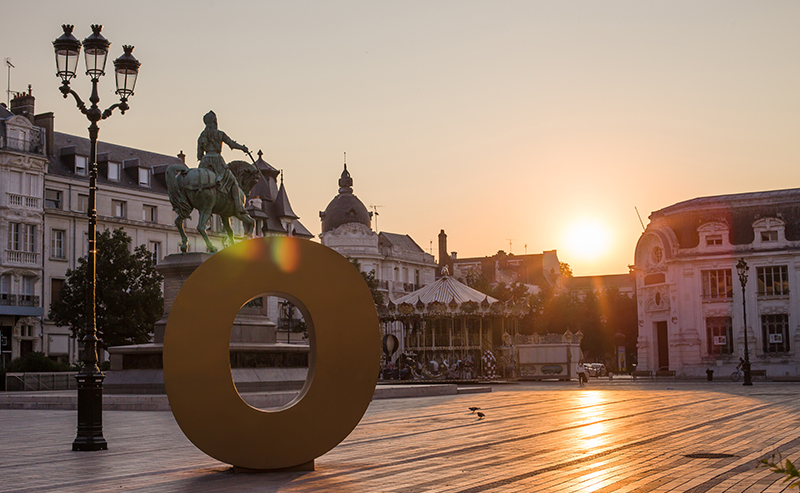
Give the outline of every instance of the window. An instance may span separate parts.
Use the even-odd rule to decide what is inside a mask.
[[[0,278],[0,299],[5,300],[9,300],[11,279],[10,275],[2,275]]]
[[[139,184],[141,186],[150,187],[150,170],[147,168],[138,168],[138,172]]]
[[[51,232],[51,257],[58,259],[66,259],[65,244],[65,239],[66,231],[64,230],[53,229]]]
[[[61,295],[63,287],[65,283],[65,279],[57,279],[53,278],[55,279],[51,279],[51,304],[59,302],[61,299]]]
[[[721,298],[732,298],[733,294],[732,274],[730,269],[721,269],[715,270],[702,271],[703,293],[703,297],[712,299]]]
[[[20,239],[21,225],[20,223],[9,223],[9,235],[8,250],[19,251],[21,243]]]
[[[75,174],[79,176],[87,176],[87,170],[88,158],[84,156],[76,155],[75,158]]]
[[[767,267],[758,267],[757,270],[758,295],[765,296],[777,296],[789,294],[788,277],[788,266],[769,266]]]
[[[22,293],[21,300],[29,302],[33,300],[35,289],[35,284],[36,278],[31,276],[22,276]]]
[[[720,235],[710,235],[706,237],[706,242],[707,246],[717,246],[722,245],[722,236]]]
[[[779,353],[790,351],[788,332],[788,314],[773,314],[771,315],[761,315],[763,348],[763,353]]]
[[[778,238],[777,233],[778,232],[774,230],[771,230],[767,231],[762,231],[761,234],[761,241],[764,242],[777,242]]]
[[[107,176],[108,180],[113,181],[120,181],[120,173],[121,167],[120,163],[108,162],[108,167]]]
[[[112,216],[119,218],[126,218],[126,202],[122,201],[112,200]]]
[[[40,196],[40,192],[38,186],[38,176],[34,174],[28,173],[24,173],[24,186],[22,191],[23,195],[34,196]]]
[[[153,222],[153,223],[157,222],[157,213],[158,209],[157,206],[147,205],[143,205],[143,220],[149,222]]]
[[[156,263],[160,259],[161,243],[162,242],[154,241],[150,241],[149,244],[149,251],[152,253],[153,259]]]
[[[45,192],[45,207],[51,208],[62,209],[62,203],[63,205],[62,196],[62,192],[58,190],[46,189]]]
[[[88,195],[79,194],[78,196],[77,207],[77,211],[85,213],[89,212],[88,211],[88,207],[89,199]]]
[[[733,354],[732,323],[731,317],[708,317],[706,321],[708,344],[708,355],[714,355]]]
[[[36,225],[17,223],[9,223],[9,238],[8,249],[14,251],[35,252]]]

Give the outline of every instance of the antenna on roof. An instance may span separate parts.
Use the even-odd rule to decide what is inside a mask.
[[[11,95],[10,86],[10,72],[11,68],[15,68],[15,66],[10,62],[10,58],[5,58],[5,62],[7,66],[7,105],[10,109],[10,93]]]
[[[373,210],[371,214],[375,221],[375,231],[378,232],[378,217],[376,217],[380,214],[378,213],[377,208],[381,207],[385,207],[382,205],[377,205],[371,204],[369,208]]]
[[[528,243],[524,244],[524,250],[526,256],[527,254],[527,244]]]
[[[509,254],[513,253],[512,250],[512,242],[516,240],[514,239],[506,239],[509,243]]]
[[[644,233],[646,229],[643,223],[642,219],[640,215],[637,207],[635,205],[635,209]]]

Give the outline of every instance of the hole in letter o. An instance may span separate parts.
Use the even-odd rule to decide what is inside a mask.
[[[165,334],[163,361],[165,386],[174,417],[185,435],[203,452],[225,463],[252,469],[280,469],[305,464],[335,447],[356,427],[370,403],[379,373],[380,343],[379,322],[369,289],[357,269],[339,253],[317,243],[289,237],[272,237],[247,240],[219,252],[200,265],[184,284],[171,309]],[[311,319],[309,375],[298,399],[289,407],[273,410],[260,410],[246,404],[238,394],[231,376],[229,354],[230,331],[239,308],[252,297],[265,292],[285,293],[303,302]]]

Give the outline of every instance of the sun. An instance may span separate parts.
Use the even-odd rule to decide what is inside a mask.
[[[583,218],[572,223],[566,228],[564,240],[566,254],[571,257],[586,261],[598,259],[608,253],[611,241],[611,235],[609,229],[600,220],[589,218]]]

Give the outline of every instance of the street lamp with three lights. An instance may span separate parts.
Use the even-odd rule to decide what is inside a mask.
[[[81,42],[72,35],[73,26],[64,24],[63,34],[53,42],[56,57],[57,75],[63,81],[60,90],[64,98],[72,95],[79,109],[89,120],[90,151],[89,162],[89,199],[87,215],[89,220],[88,240],[89,252],[87,275],[88,292],[86,324],[82,340],[84,349],[81,369],[76,377],[78,385],[78,418],[77,435],[71,448],[75,451],[107,450],[107,444],[102,432],[102,395],[104,375],[97,366],[96,290],[96,262],[97,258],[96,239],[97,217],[96,203],[97,183],[97,141],[99,130],[97,122],[110,117],[115,108],[123,114],[129,109],[127,101],[133,94],[140,64],[132,54],[133,46],[123,46],[124,53],[114,61],[117,87],[116,93],[121,101],[101,112],[99,105],[98,87],[99,78],[105,74],[105,68],[110,42],[101,35],[102,25],[92,25],[92,34]],[[76,75],[81,46],[84,50],[86,71],[92,82],[92,90],[89,101],[92,105],[88,108],[75,91],[70,88],[70,82]]]

